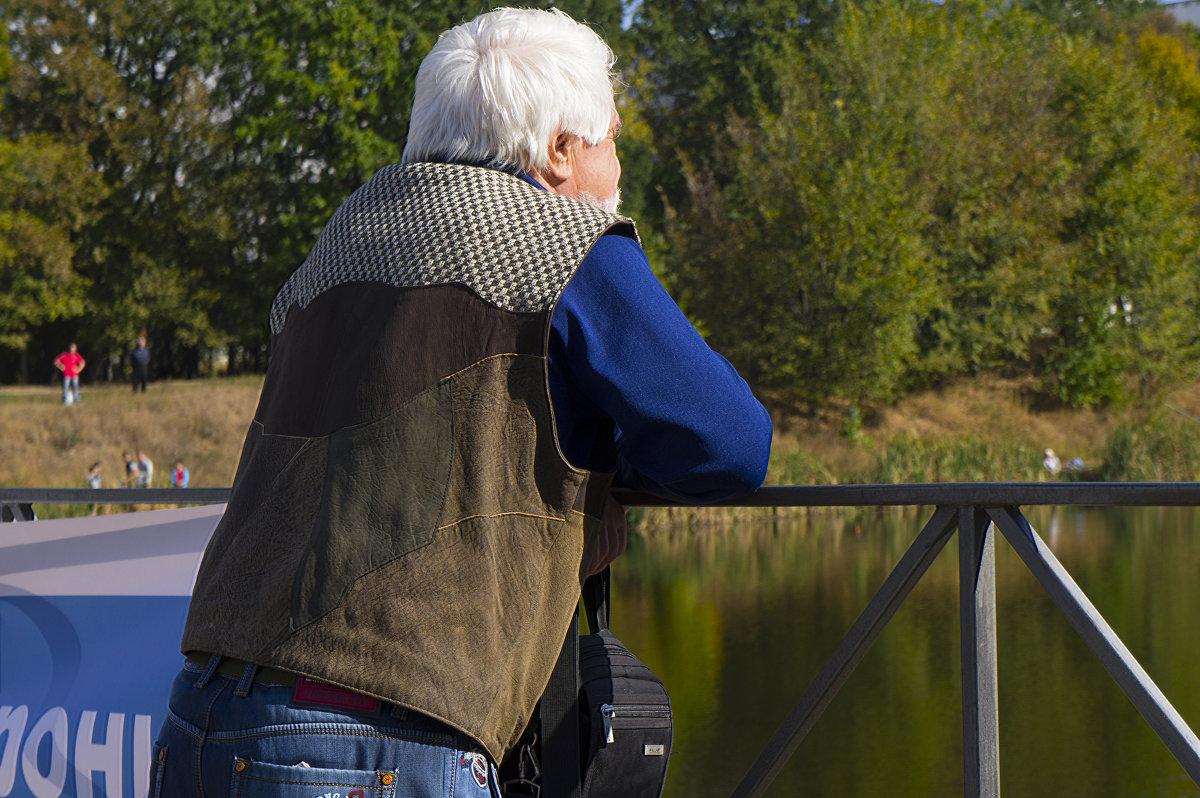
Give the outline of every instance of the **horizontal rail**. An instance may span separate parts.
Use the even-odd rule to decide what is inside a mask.
[[[1055,482],[995,482],[991,483],[926,483],[814,486],[767,486],[744,498],[705,504],[701,506],[757,507],[958,506],[994,507],[1003,506],[1200,506],[1200,482],[1172,483],[1132,482],[1061,483]],[[626,506],[675,506],[683,503],[632,491],[616,490],[613,495]]]
[[[230,488],[179,488],[51,489],[38,489],[34,488],[8,489],[0,488],[0,505],[54,504],[212,504],[227,503],[231,493]]]
[[[686,503],[623,489],[613,491],[616,499],[627,506],[790,507],[927,506],[969,506],[982,507],[1067,505],[1082,506],[1200,506],[1200,482],[1174,483],[1126,482],[1114,483],[997,482],[993,483],[924,483],[872,485],[792,486],[767,486],[746,497],[711,503]],[[0,504],[207,504],[228,502],[230,488],[151,488],[87,489],[0,488]]]

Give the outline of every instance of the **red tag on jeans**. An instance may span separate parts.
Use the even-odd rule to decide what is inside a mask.
[[[373,712],[378,710],[380,704],[377,699],[343,688],[298,676],[293,699],[293,703],[305,703],[356,711]]]

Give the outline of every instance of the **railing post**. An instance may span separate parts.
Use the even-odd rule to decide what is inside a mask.
[[[999,766],[995,587],[994,536],[989,516],[977,507],[960,507],[958,511],[960,624],[961,636],[964,794],[967,798],[1000,798]]]

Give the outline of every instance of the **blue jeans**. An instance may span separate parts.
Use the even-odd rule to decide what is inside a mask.
[[[385,704],[371,713],[292,703],[294,688],[211,673],[187,662],[172,686],[168,713],[153,750],[149,798],[266,798],[498,798],[495,770],[481,750],[465,737],[438,721]]]
[[[72,391],[73,393],[73,402],[76,403],[80,402],[78,384],[78,376],[73,377],[63,377],[63,402],[66,404],[72,404]]]

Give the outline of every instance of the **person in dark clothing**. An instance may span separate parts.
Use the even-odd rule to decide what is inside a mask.
[[[129,361],[132,371],[132,389],[135,394],[140,388],[143,394],[146,390],[148,380],[150,357],[150,351],[147,347],[145,337],[139,336],[137,340],[137,346],[129,353]]]

